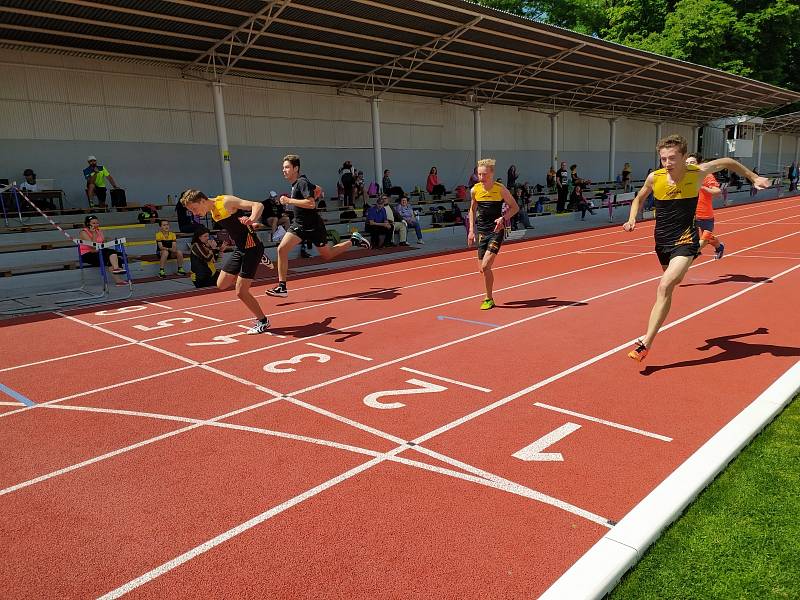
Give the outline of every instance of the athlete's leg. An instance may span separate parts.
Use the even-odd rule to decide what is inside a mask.
[[[279,282],[286,283],[288,272],[288,256],[290,251],[302,241],[300,237],[291,232],[287,232],[281,240],[277,250],[278,274]]]
[[[253,280],[239,276],[236,279],[236,293],[238,298],[242,301],[258,320],[262,320],[266,318],[264,313],[257,299],[251,294],[250,289]]]
[[[642,340],[646,348],[650,348],[659,330],[670,311],[673,292],[675,288],[683,279],[694,259],[690,256],[675,256],[670,261],[664,272],[658,287],[656,301],[651,311],[646,335]]]
[[[484,255],[480,263],[479,271],[483,274],[485,285],[487,299],[493,299],[493,286],[494,278],[492,268],[492,266],[496,258],[497,254],[487,251]]]
[[[220,271],[216,284],[219,290],[225,290],[231,288],[235,283],[239,275],[229,273],[224,271]]]

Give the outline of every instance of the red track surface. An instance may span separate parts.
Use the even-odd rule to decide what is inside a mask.
[[[701,256],[676,294],[668,322],[644,366],[631,363],[622,347],[644,332],[659,272],[652,248],[652,224],[644,223],[631,235],[613,228],[507,245],[496,262],[496,310],[479,312],[482,285],[472,251],[292,280],[289,299],[260,299],[272,316],[271,336],[241,336],[249,315],[231,292],[194,295],[13,323],[4,327],[0,382],[41,406],[27,408],[6,395],[0,396],[1,587],[9,598],[96,597],[114,591],[145,597],[522,598],[540,594],[652,489],[799,358],[800,321],[794,317],[800,290],[800,204],[793,198],[719,211],[716,222],[729,252],[721,262]],[[526,461],[512,455],[571,422],[572,432],[539,451],[562,454],[562,460]]]

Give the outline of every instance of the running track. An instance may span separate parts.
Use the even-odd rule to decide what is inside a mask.
[[[473,251],[426,257],[291,281],[288,299],[260,298],[274,322],[270,336],[242,336],[251,319],[231,291],[131,303],[5,323],[0,368],[0,539],[0,584],[6,597],[131,597],[440,598],[526,598],[538,596],[672,471],[799,359],[800,320],[795,318],[800,288],[800,204],[797,197],[718,211],[717,230],[728,250],[722,262],[700,257],[677,292],[670,317],[644,366],[624,356],[632,341],[644,333],[660,270],[652,250],[652,222],[627,235],[618,227],[506,245],[496,262],[496,310],[478,311],[482,288]]]

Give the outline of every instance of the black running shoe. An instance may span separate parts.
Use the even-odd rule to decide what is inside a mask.
[[[287,288],[283,285],[279,285],[272,289],[266,291],[266,294],[270,296],[284,298],[288,296],[288,292]]]

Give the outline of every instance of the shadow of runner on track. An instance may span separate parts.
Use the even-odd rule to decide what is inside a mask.
[[[742,359],[763,354],[770,354],[776,357],[785,357],[800,356],[800,348],[796,347],[765,344],[754,344],[736,341],[740,338],[756,335],[763,335],[768,333],[768,328],[760,327],[751,332],[706,339],[706,344],[697,348],[701,351],[706,351],[716,347],[722,349],[719,353],[699,359],[683,361],[662,365],[649,365],[641,371],[641,375],[649,375],[661,370],[705,365],[722,362]]]
[[[365,291],[319,299],[308,300],[293,302],[284,302],[276,304],[276,306],[289,306],[295,304],[310,304],[330,302],[340,300],[349,299],[374,300],[391,300],[400,296],[400,287],[392,287],[388,288],[370,288],[374,291]]]
[[[272,334],[283,335],[300,339],[328,333],[335,334],[342,334],[342,336],[334,340],[337,342],[343,342],[352,337],[361,335],[361,331],[347,332],[329,326],[337,317],[326,317],[323,321],[301,325],[278,327],[271,327],[269,330]]]
[[[756,277],[740,274],[726,274],[714,280],[698,283],[685,283],[680,285],[680,287],[687,287],[705,285],[714,285],[730,283],[774,283],[769,277]]]
[[[506,302],[496,305],[495,308],[521,309],[528,308],[554,308],[562,306],[586,306],[587,302],[559,300],[554,297],[547,297],[545,298],[539,298]]]

